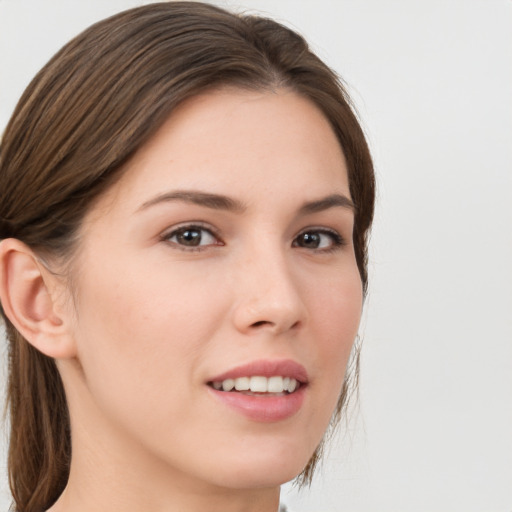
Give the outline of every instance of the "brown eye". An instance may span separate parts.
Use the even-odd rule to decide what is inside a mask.
[[[302,234],[297,237],[297,245],[307,248],[315,249],[319,247],[321,242],[321,237],[319,233],[313,233],[307,232]]]
[[[210,231],[204,228],[196,226],[186,226],[173,231],[164,238],[168,241],[183,247],[195,248],[198,247],[212,245],[218,245],[218,240]]]
[[[326,250],[333,249],[342,245],[343,245],[343,239],[338,233],[328,230],[309,230],[301,233],[296,237],[293,243],[293,246],[298,247],[315,250],[319,249],[322,250]]]

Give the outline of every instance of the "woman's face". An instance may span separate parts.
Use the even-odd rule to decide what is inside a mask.
[[[75,440],[89,437],[82,432],[95,428],[94,442],[113,457],[146,468],[159,468],[176,478],[236,488],[271,486],[292,478],[302,470],[321,439],[337,401],[361,314],[362,290],[352,242],[354,218],[344,157],[329,123],[312,103],[292,92],[247,92],[228,90],[207,93],[186,101],[128,164],[124,175],[96,204],[85,220],[73,276],[76,312],[73,333],[79,363],[75,385],[66,381]]]

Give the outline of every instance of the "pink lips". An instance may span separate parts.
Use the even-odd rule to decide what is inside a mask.
[[[300,382],[300,386],[295,392],[281,396],[271,395],[248,395],[241,392],[229,392],[219,391],[209,386],[208,390],[217,399],[235,411],[254,421],[261,422],[275,422],[284,420],[296,414],[300,409],[303,403],[307,386],[308,378],[306,370],[303,366],[291,360],[261,360],[237,367],[211,378],[209,382],[215,382],[247,376],[262,376],[267,377],[280,376],[293,378]]]

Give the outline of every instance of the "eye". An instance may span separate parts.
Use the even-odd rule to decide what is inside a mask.
[[[187,225],[174,230],[162,237],[165,240],[186,249],[198,249],[202,247],[214,245],[221,245],[221,243],[217,237],[208,229],[204,227],[195,225]]]
[[[344,240],[338,232],[325,229],[309,229],[302,232],[294,239],[293,244],[294,247],[299,247],[314,250],[328,251],[333,250],[344,245]]]

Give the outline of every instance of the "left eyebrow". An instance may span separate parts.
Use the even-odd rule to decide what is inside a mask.
[[[299,210],[299,214],[302,215],[311,214],[326,210],[335,207],[340,207],[345,208],[353,212],[355,211],[355,206],[352,200],[344,195],[340,194],[333,194],[321,199],[308,202],[301,206]]]

